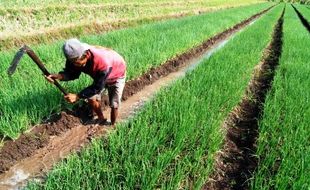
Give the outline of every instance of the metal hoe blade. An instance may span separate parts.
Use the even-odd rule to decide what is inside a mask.
[[[25,52],[24,48],[21,48],[16,54],[12,62],[11,63],[11,64],[7,71],[8,75],[12,75],[15,71],[19,62],[24,54]]]

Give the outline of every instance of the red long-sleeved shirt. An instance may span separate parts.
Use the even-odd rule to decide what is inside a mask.
[[[64,69],[61,73],[64,77],[64,81],[74,80],[78,78],[82,72],[87,74],[94,79],[92,84],[84,89],[79,93],[79,98],[88,98],[94,95],[99,93],[105,86],[105,84],[113,84],[117,79],[125,76],[126,72],[126,65],[124,59],[118,53],[111,49],[103,48],[91,47],[90,50],[91,55],[87,62],[85,66],[81,67],[76,67],[71,63],[67,61]]]

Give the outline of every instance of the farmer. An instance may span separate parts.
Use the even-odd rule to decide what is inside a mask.
[[[76,39],[68,39],[63,46],[63,51],[66,58],[65,69],[57,74],[52,74],[46,77],[49,82],[53,83],[56,78],[62,81],[68,81],[77,79],[82,72],[88,74],[93,79],[93,83],[89,86],[83,89],[80,93],[76,94],[70,93],[64,97],[69,103],[73,103],[81,99],[86,99],[94,112],[98,115],[98,123],[105,124],[108,120],[105,118],[101,109],[101,94],[106,87],[108,90],[109,101],[111,109],[111,113],[110,117],[112,126],[114,125],[118,116],[118,112],[125,83],[126,71],[126,67],[124,59],[116,52],[110,49],[98,46],[91,46]]]

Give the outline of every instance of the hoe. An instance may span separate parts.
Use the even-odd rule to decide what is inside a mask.
[[[26,45],[24,45],[16,54],[11,64],[11,65],[8,70],[8,75],[11,76],[15,71],[17,66],[21,59],[25,52],[26,53],[29,55],[29,56],[37,65],[46,77],[47,76],[51,74],[47,70],[44,65],[37,55],[35,54],[33,50]],[[66,90],[65,90],[55,79],[54,84],[64,95],[67,95],[68,94]]]

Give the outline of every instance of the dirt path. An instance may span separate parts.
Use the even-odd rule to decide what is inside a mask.
[[[94,136],[101,136],[108,133],[113,128],[109,126],[99,126],[95,124],[85,125],[79,120],[86,115],[75,113],[63,113],[54,116],[50,122],[33,127],[31,131],[22,135],[15,141],[7,141],[0,151],[0,189],[16,189],[26,183],[28,179],[42,177],[56,163],[74,151],[80,150],[83,146],[87,145]],[[153,69],[134,80],[127,82],[124,90],[122,107],[119,119],[125,121],[130,117],[147,101],[154,96],[159,89],[170,84],[175,80],[185,75],[187,71],[193,69],[203,59],[210,56],[213,52],[220,48],[226,43],[229,38],[259,17],[270,9],[270,8],[261,12],[225,31],[216,35],[198,46],[193,48],[158,67]]]

